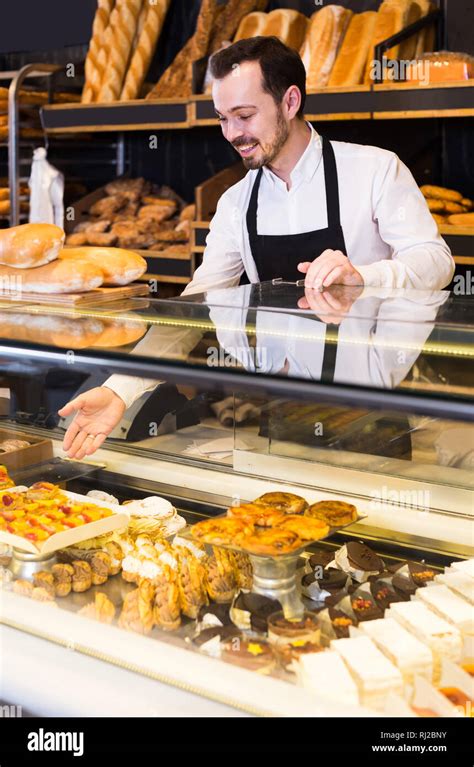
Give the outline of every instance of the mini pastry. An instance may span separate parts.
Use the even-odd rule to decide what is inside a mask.
[[[164,631],[173,631],[180,627],[181,621],[180,594],[177,575],[174,571],[168,570],[167,574],[163,573],[163,576],[155,582],[155,590],[153,610],[153,615],[155,624]]]
[[[87,496],[95,500],[100,501],[105,501],[114,504],[119,505],[119,500],[114,496],[104,491],[100,490],[92,490],[87,493]]]
[[[31,597],[36,600],[42,602],[54,602],[54,593],[51,593],[51,590],[43,586],[34,587],[32,592]]]
[[[74,568],[69,564],[56,564],[51,567],[51,572],[54,578],[54,583],[55,595],[58,597],[64,597],[68,595],[72,588],[72,580],[74,573]]]
[[[351,595],[351,607],[358,621],[358,622],[383,618],[383,612],[377,605],[375,601],[368,593],[358,589],[354,594]]]
[[[118,623],[119,627],[130,631],[134,631],[141,634],[145,634],[147,633],[141,620],[138,606],[139,596],[139,589],[137,588],[131,592],[125,597]]]
[[[454,626],[464,635],[474,635],[474,611],[471,605],[461,597],[453,593],[447,586],[441,584],[425,588],[418,589],[415,595],[415,599],[421,601],[438,616]]]
[[[189,555],[180,555],[178,562],[178,583],[181,611],[188,617],[194,619],[196,618],[202,605],[206,604],[208,600],[205,586],[206,582],[206,576],[203,564],[195,557],[189,553]]]
[[[235,597],[230,610],[230,617],[235,626],[243,630],[251,630],[262,633],[267,633],[269,616],[281,611],[281,604],[277,601],[263,595],[242,591]]]
[[[90,560],[90,564],[92,572],[92,585],[101,585],[107,581],[111,566],[111,558],[107,552],[99,551],[92,556]]]
[[[327,597],[339,592],[351,583],[350,578],[346,573],[335,569],[331,568],[322,571],[322,577],[317,577],[314,571],[302,577],[302,593],[307,597],[317,602],[323,602]]]
[[[370,587],[371,593],[378,607],[384,612],[393,602],[398,602],[404,600],[400,593],[398,593],[392,585],[389,579],[384,578],[382,579],[377,579],[370,582]]]
[[[316,614],[305,610],[302,618],[298,620],[288,620],[284,617],[283,612],[275,613],[268,618],[268,637],[270,642],[276,644],[286,644],[297,641],[310,642],[319,643],[320,635],[320,625]]]
[[[336,638],[348,638],[350,634],[349,630],[350,626],[357,626],[357,619],[348,615],[339,609],[332,606],[318,613],[318,617],[321,627],[323,642],[327,644],[329,640]]]
[[[86,562],[81,560],[74,560],[72,564],[74,571],[72,582],[72,590],[75,592],[83,592],[88,590],[92,585],[92,573],[90,565]]]
[[[301,640],[297,640],[286,644],[279,644],[274,646],[275,653],[280,663],[287,672],[297,673],[297,662],[302,655],[320,652],[324,650],[323,646],[317,643],[311,642],[306,642]]]
[[[340,501],[321,501],[311,505],[306,511],[305,514],[310,517],[320,519],[326,522],[332,528],[340,527],[351,524],[357,520],[358,516],[356,507],[354,505]]]
[[[155,587],[151,580],[144,578],[139,580],[138,591],[138,597],[137,601],[138,613],[145,632],[147,634],[151,632],[154,624],[154,609]]]
[[[240,552],[232,551],[230,553],[234,563],[236,582],[239,589],[245,589],[249,590],[252,588],[253,578],[253,570],[251,562],[248,555]]]
[[[310,566],[313,570],[319,567],[325,570],[334,557],[334,551],[322,548],[323,547],[315,547],[316,549],[310,557],[308,561]]]
[[[192,530],[193,537],[202,542],[217,545],[239,544],[245,536],[252,532],[252,527],[240,519],[222,518],[213,519],[211,518],[193,525]]]
[[[234,567],[231,553],[218,547],[214,547],[212,556],[208,557],[205,563],[206,573],[206,586],[208,595],[213,601],[220,602],[230,602],[234,596],[237,586]]]
[[[0,589],[9,587],[13,580],[13,576],[12,572],[8,569],[0,565]]]
[[[234,637],[225,641],[222,646],[222,659],[228,662],[234,663],[247,669],[263,674],[269,674],[274,668],[276,664],[276,659],[272,648],[269,643],[262,640],[249,640],[238,637]]]
[[[95,600],[82,608],[78,612],[78,614],[94,619],[107,624],[111,624],[115,615],[115,608],[113,604],[106,595],[98,591],[95,596]]]
[[[240,540],[240,544],[244,550],[252,554],[259,555],[276,556],[289,554],[304,546],[303,541],[299,538],[297,534],[291,531],[278,528],[269,528],[267,529],[256,530],[253,534],[247,535]]]
[[[300,514],[306,511],[308,507],[308,504],[305,499],[295,494],[284,492],[270,492],[264,494],[256,499],[254,503],[260,504],[271,507],[286,514]]]
[[[25,579],[19,579],[13,582],[13,591],[16,593],[24,596],[31,597],[33,592],[34,587],[32,583]]]
[[[429,647],[391,618],[385,618],[365,622],[360,624],[360,628],[378,647],[386,656],[401,672],[405,683],[413,685],[414,675],[421,675],[431,682],[433,671],[433,657]]]
[[[376,575],[384,570],[384,564],[382,559],[365,544],[355,541],[350,541],[335,553],[335,562],[338,568],[349,574],[357,581],[361,583],[367,581],[371,575]]]
[[[278,529],[283,529],[292,531],[298,535],[304,541],[318,540],[327,536],[330,530],[328,525],[324,521],[317,519],[313,519],[296,515],[288,515],[277,525]]]
[[[246,523],[260,527],[274,527],[286,517],[282,512],[271,507],[267,507],[256,503],[251,503],[228,508],[227,515],[234,519],[239,519]]]
[[[121,570],[123,558],[123,553],[121,548],[119,544],[114,541],[110,541],[105,544],[104,548],[106,552],[110,557],[109,572],[110,576],[118,574]]]
[[[48,591],[53,599],[55,594],[55,586],[54,577],[52,573],[47,571],[39,571],[34,574],[33,579],[33,583],[35,587],[39,587],[43,588]]]

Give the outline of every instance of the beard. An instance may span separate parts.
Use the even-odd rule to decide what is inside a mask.
[[[255,170],[272,163],[280,152],[288,139],[289,135],[289,128],[283,117],[281,106],[277,108],[277,113],[276,128],[275,133],[270,143],[266,145],[258,143],[262,151],[261,157],[241,158],[246,169],[249,170]],[[232,146],[243,146],[253,143],[255,139],[242,138]]]

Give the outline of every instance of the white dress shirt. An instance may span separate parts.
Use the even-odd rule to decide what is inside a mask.
[[[452,280],[455,266],[449,248],[439,234],[437,226],[411,173],[394,153],[375,147],[334,141],[333,145],[338,175],[341,221],[348,257],[360,273],[366,287],[440,290]],[[286,183],[264,166],[258,197],[257,234],[281,235],[294,234],[327,228],[327,215],[321,137],[308,122],[312,134],[307,147],[291,174],[291,190],[287,189]],[[184,291],[184,295],[237,285],[245,269],[251,283],[259,281],[248,238],[246,214],[257,170],[252,170],[239,182],[227,190],[220,199],[208,234],[203,261]],[[141,394],[157,385],[156,380],[114,375],[103,384],[122,397],[128,408]],[[295,252],[295,281],[304,277],[296,269],[298,256]],[[150,340],[145,338],[135,347],[138,354],[143,343],[149,344]]]

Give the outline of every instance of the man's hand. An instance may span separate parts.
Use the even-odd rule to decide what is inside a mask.
[[[298,307],[305,310],[310,309],[324,322],[328,324],[340,324],[362,292],[363,287],[355,287],[335,286],[329,290],[321,291],[306,288],[304,297],[300,298],[298,302]]]
[[[72,400],[59,410],[58,414],[62,417],[66,417],[77,411],[76,415],[64,436],[63,447],[69,458],[83,459],[87,455],[93,454],[102,444],[122,418],[126,408],[125,404],[121,398],[110,389],[106,387],[96,387]]]
[[[335,251],[327,248],[321,255],[311,262],[303,262],[297,265],[298,270],[306,275],[305,280],[305,287],[319,290],[321,288],[336,284],[354,286],[363,286],[364,282],[362,277],[358,271],[354,268],[348,258],[340,251]]]

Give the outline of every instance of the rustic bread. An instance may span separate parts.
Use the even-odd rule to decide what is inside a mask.
[[[119,248],[107,247],[79,247],[75,248],[65,248],[60,252],[59,257],[65,264],[70,262],[74,263],[84,261],[101,271],[104,285],[113,286],[121,286],[126,285],[142,276],[146,272],[147,266],[145,259],[133,251]]]
[[[6,229],[0,231],[0,264],[25,269],[36,266],[42,266],[56,259],[63,245],[65,236],[63,230],[55,225],[38,223],[40,224],[26,224]]]

